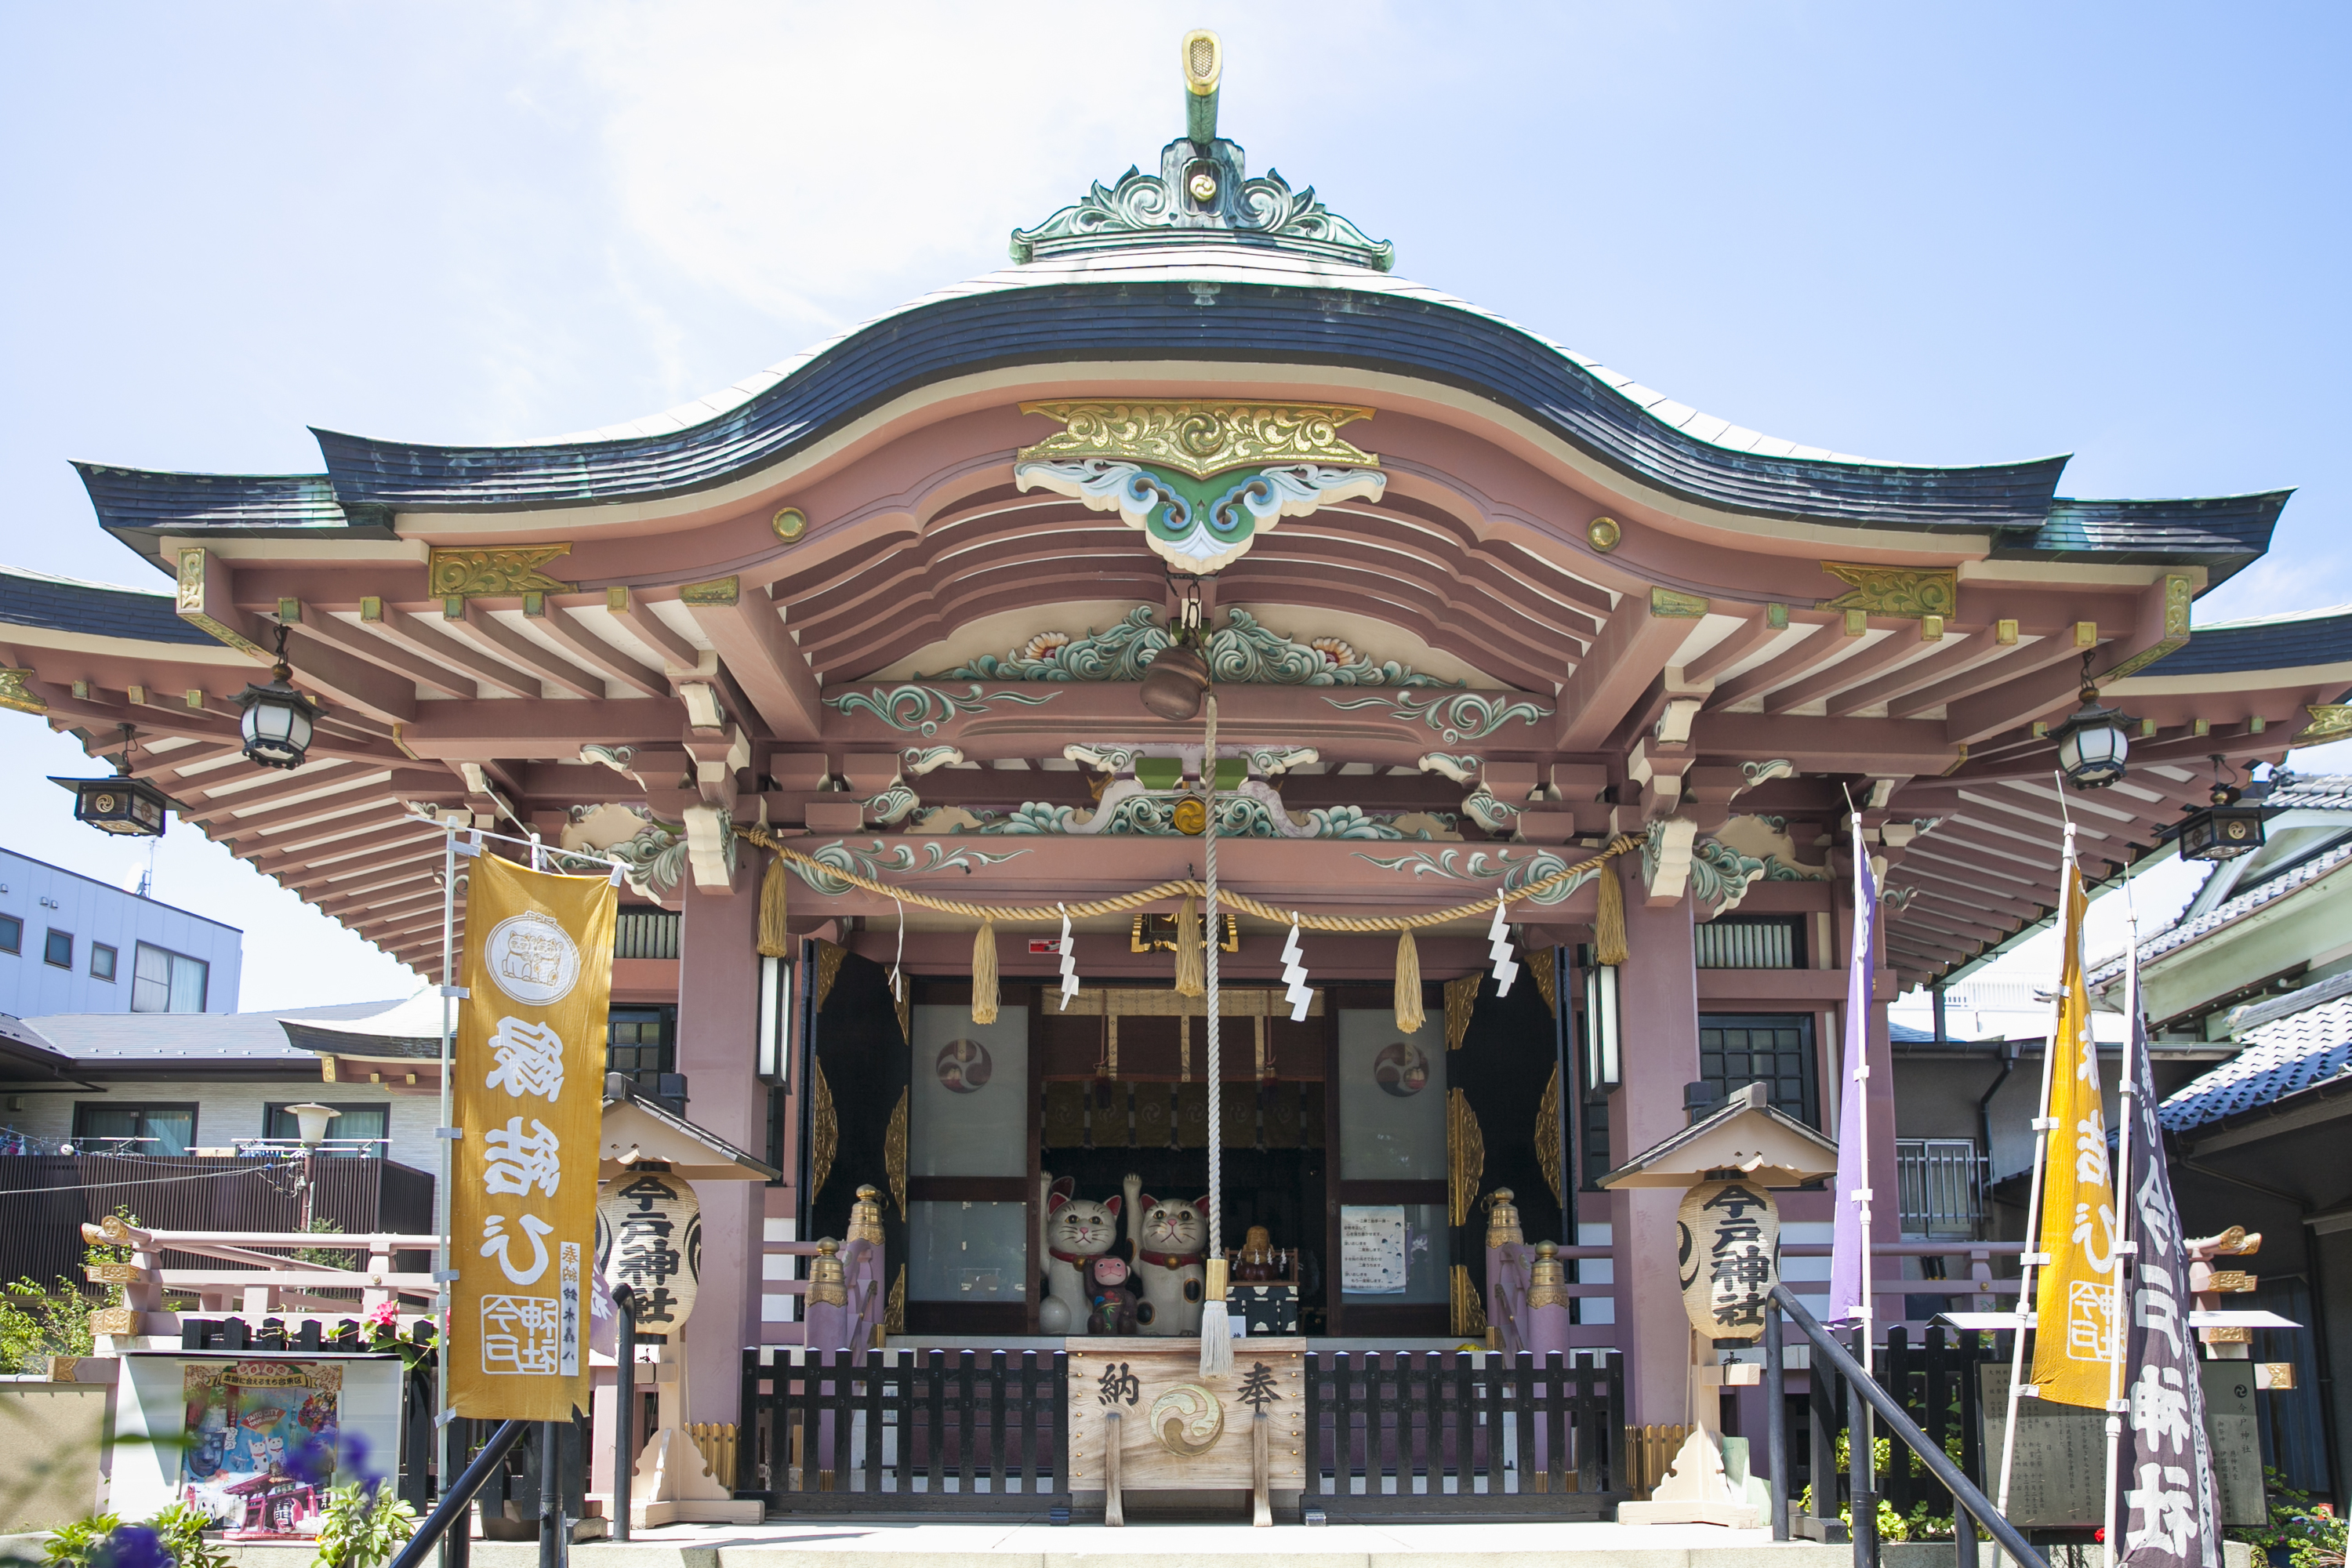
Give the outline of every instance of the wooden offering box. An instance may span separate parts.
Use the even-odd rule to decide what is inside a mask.
[[[1192,1337],[1073,1337],[1066,1341],[1069,1376],[1071,1490],[1106,1492],[1106,1524],[1122,1525],[1124,1491],[1250,1489],[1254,1494],[1254,1523],[1269,1526],[1271,1489],[1304,1489],[1304,1338],[1236,1339],[1231,1373],[1207,1379],[1199,1373],[1200,1342]]]

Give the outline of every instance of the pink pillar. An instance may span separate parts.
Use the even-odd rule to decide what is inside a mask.
[[[1683,1087],[1699,1076],[1693,910],[1689,899],[1655,910],[1646,905],[1636,858],[1625,856],[1602,873],[1625,876],[1628,958],[1618,973],[1622,1083],[1611,1104],[1611,1163],[1618,1164],[1686,1126]],[[1635,1188],[1609,1194],[1616,1288],[1616,1332],[1631,1384],[1626,1418],[1634,1425],[1682,1423],[1686,1417],[1689,1329],[1676,1273],[1675,1219],[1680,1190]]]
[[[764,1151],[766,1093],[756,1079],[758,870],[749,855],[730,895],[704,894],[688,883],[683,894],[677,1068],[688,1078],[688,1119],[743,1150]],[[713,1181],[695,1184],[702,1212],[703,1240],[698,1299],[687,1328],[690,1421],[731,1422],[739,1419],[742,1348],[759,1342],[758,1300],[763,1187],[756,1181]]]

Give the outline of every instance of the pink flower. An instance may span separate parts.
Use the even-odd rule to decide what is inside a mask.
[[[386,1301],[367,1312],[365,1322],[372,1328],[396,1331],[399,1323],[399,1310],[396,1302]]]

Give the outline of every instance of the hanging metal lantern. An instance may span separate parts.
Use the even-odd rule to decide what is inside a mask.
[[[2126,728],[2131,721],[2121,711],[2099,704],[2097,689],[2089,673],[2091,656],[2084,655],[2084,677],[2079,695],[2084,706],[2066,719],[2055,734],[2060,766],[2074,787],[2083,790],[2105,786],[2120,779],[2126,773],[2128,745]]]
[[[2259,806],[2241,805],[2241,790],[2219,778],[2223,758],[2217,753],[2211,757],[2218,776],[2210,795],[2210,805],[2191,812],[2178,828],[2178,851],[2181,858],[2214,862],[2233,858],[2261,847],[2265,841],[2264,822],[2267,813]]]
[[[635,1293],[636,1323],[642,1331],[674,1334],[689,1317],[698,1296],[701,1229],[698,1200],[691,1184],[664,1165],[648,1163],[602,1185],[597,1207],[596,1254],[598,1271],[608,1291],[627,1284]]]
[[[254,763],[267,767],[292,769],[303,764],[313,732],[313,722],[322,710],[290,684],[291,669],[285,658],[286,626],[278,627],[278,656],[269,683],[247,686],[233,698],[244,710],[242,727],[244,754]]]
[[[75,794],[75,818],[100,830],[122,836],[162,837],[173,802],[158,786],[132,775],[131,759],[133,727],[125,723],[123,750],[115,776],[92,779],[51,776],[51,781]]]

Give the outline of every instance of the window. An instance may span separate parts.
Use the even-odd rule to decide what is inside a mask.
[[[1792,969],[1804,967],[1801,921],[1797,917],[1727,917],[1695,927],[1696,967],[1702,969]]]
[[[68,969],[72,968],[74,937],[69,933],[51,929],[46,934],[44,961],[50,965]]]
[[[131,1010],[135,1013],[204,1013],[208,982],[208,963],[142,942],[136,944]]]
[[[1702,1015],[1699,1019],[1700,1077],[1717,1100],[1753,1082],[1764,1082],[1772,1106],[1811,1126],[1819,1127],[1817,1074],[1810,1015],[1776,1015],[1744,1016]]]
[[[341,1103],[330,1106],[342,1114],[330,1121],[325,1137],[332,1143],[347,1146],[331,1150],[333,1153],[384,1155],[389,1152],[383,1141],[388,1138],[388,1106],[382,1104]],[[300,1139],[300,1125],[289,1102],[266,1105],[263,1137],[274,1141],[292,1141]],[[361,1140],[374,1141],[372,1148],[348,1147]]]
[[[195,1137],[196,1107],[192,1104],[119,1104],[82,1102],[76,1104],[73,1138],[78,1149],[87,1145],[92,1152],[169,1155],[186,1154]]]
[[[658,1092],[660,1075],[675,1072],[675,1006],[612,1007],[608,1014],[608,1071],[627,1075],[642,1090]]]
[[[115,947],[102,943],[93,943],[90,950],[89,974],[94,979],[110,983],[116,980],[118,952]]]
[[[677,912],[659,909],[630,907],[618,911],[615,927],[614,953],[615,958],[678,959],[682,916]]]
[[[1904,1233],[1933,1238],[1974,1237],[1982,1220],[1981,1163],[1975,1139],[1898,1139],[1895,1143],[1901,1228]]]
[[[13,954],[21,953],[23,922],[19,918],[12,916],[0,916],[0,952]]]

